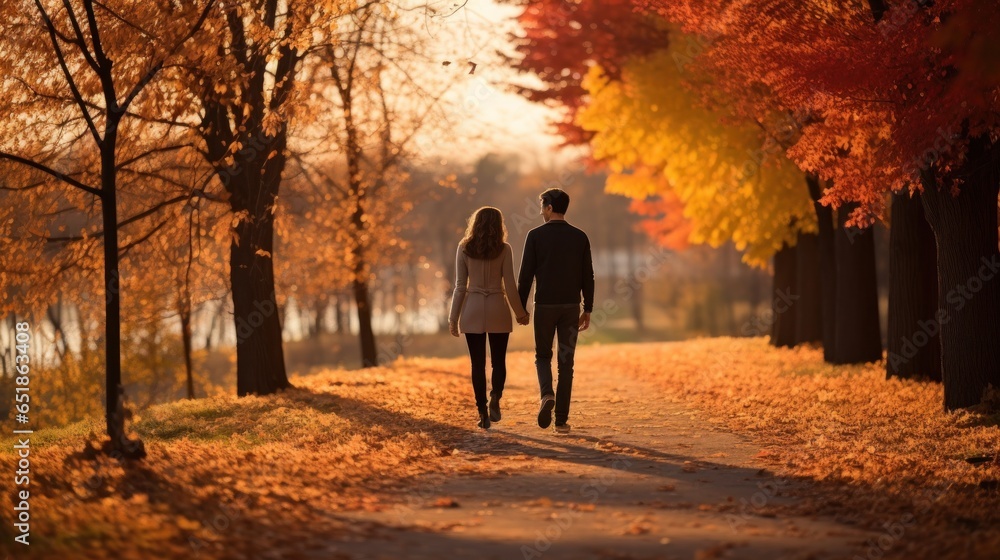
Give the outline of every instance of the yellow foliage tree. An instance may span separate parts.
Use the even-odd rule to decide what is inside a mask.
[[[731,240],[743,254],[744,263],[764,267],[770,257],[784,245],[794,246],[798,232],[816,232],[815,213],[802,172],[782,154],[784,150],[755,123],[735,120],[717,100],[707,104],[686,80],[692,76],[668,48],[627,64],[618,79],[610,79],[600,67],[592,67],[583,83],[590,96],[588,105],[578,114],[577,124],[594,133],[591,143],[594,157],[606,163],[611,171],[605,190],[640,200],[670,194],[682,202],[684,215],[691,223],[690,242],[719,246]]]

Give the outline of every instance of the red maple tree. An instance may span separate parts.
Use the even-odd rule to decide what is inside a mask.
[[[1000,12],[994,3],[983,0],[952,0],[929,3],[901,2],[847,2],[833,9],[821,2],[787,3],[774,0],[722,2],[643,0],[643,8],[682,24],[686,31],[700,34],[712,43],[703,58],[729,80],[733,92],[763,92],[777,108],[807,110],[810,116],[787,154],[803,168],[833,182],[823,201],[835,205],[858,203],[852,222],[864,226],[883,213],[889,193],[918,192],[937,244],[939,289],[935,317],[907,336],[915,340],[933,340],[933,333],[940,331],[946,407],[955,408],[978,404],[988,386],[1000,386],[1000,348],[994,342],[1000,333],[1000,282],[992,281],[1000,268],[997,229],[997,198],[1000,187],[1000,148],[995,140],[1000,132],[1000,79],[995,54],[1000,47],[997,34]]]
[[[647,54],[666,45],[669,35],[662,19],[639,12],[631,0],[622,0],[566,2],[558,0],[541,0],[527,3],[518,20],[525,34],[512,36],[519,58],[514,63],[515,69],[538,76],[544,87],[521,86],[517,89],[531,101],[555,104],[565,109],[565,118],[555,124],[557,130],[566,140],[566,144],[582,144],[588,142],[590,134],[574,124],[576,113],[585,101],[586,92],[580,84],[590,65],[598,64],[610,75],[616,75],[624,62],[630,56]]]

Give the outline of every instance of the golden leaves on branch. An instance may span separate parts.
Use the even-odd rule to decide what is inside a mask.
[[[683,220],[664,215],[668,228],[649,226],[656,238],[678,246],[676,232],[688,234],[688,241],[718,246],[731,241],[744,253],[744,261],[762,267],[784,243],[794,244],[798,231],[815,231],[815,214],[802,172],[784,156],[782,147],[770,142],[756,124],[732,118],[724,104],[709,110],[686,82],[690,72],[681,70],[672,57],[672,50],[685,43],[679,40],[670,48],[643,58],[636,58],[625,66],[619,79],[612,80],[597,66],[592,67],[582,84],[590,95],[588,105],[579,112],[576,123],[594,134],[590,142],[594,157],[606,163],[612,172],[607,181],[607,190],[643,201],[651,197],[664,197],[677,202],[671,212],[683,211]]]

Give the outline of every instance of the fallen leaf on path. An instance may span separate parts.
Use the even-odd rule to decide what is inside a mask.
[[[433,505],[434,507],[443,508],[455,508],[459,507],[459,503],[452,498],[448,497],[441,497],[436,499]]]
[[[709,548],[696,551],[694,558],[697,560],[711,560],[721,558],[725,552],[735,546],[733,543],[722,543],[717,545],[716,545]]]
[[[622,535],[641,535],[646,534],[650,532],[650,528],[646,522],[640,521],[631,524],[623,530]]]
[[[528,502],[525,504],[529,506],[540,507],[553,507],[553,502],[550,498],[546,497],[542,497]]]

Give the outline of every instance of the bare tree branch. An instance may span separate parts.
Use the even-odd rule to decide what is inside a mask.
[[[164,153],[179,150],[193,145],[189,143],[155,148],[150,149],[119,163],[117,168],[123,168],[137,161],[155,153]]]
[[[78,45],[80,51],[91,68],[96,72],[100,71],[98,64],[91,55],[89,51],[83,34],[69,0],[63,0],[63,4],[66,10],[70,22],[76,37],[76,41],[65,38],[66,42]]]
[[[125,220],[118,223],[118,228],[122,228],[149,216],[170,205],[191,199],[192,195],[181,195],[161,202]],[[51,243],[62,243],[76,241],[80,241],[84,239],[94,239],[104,237],[104,230],[89,233],[85,236],[68,236],[54,237],[37,235],[37,237],[44,237],[45,241]]]
[[[58,61],[74,99],[80,109],[89,129],[91,132],[98,147],[103,146],[103,140],[88,110],[84,99],[78,88],[66,63],[65,57],[59,42],[54,24],[39,0],[35,0],[36,6],[45,24]]]
[[[87,185],[67,175],[54,170],[42,164],[26,158],[4,152],[0,152],[0,158],[10,160],[41,171],[68,184],[77,188],[98,196],[102,196],[103,192],[99,189]]]

